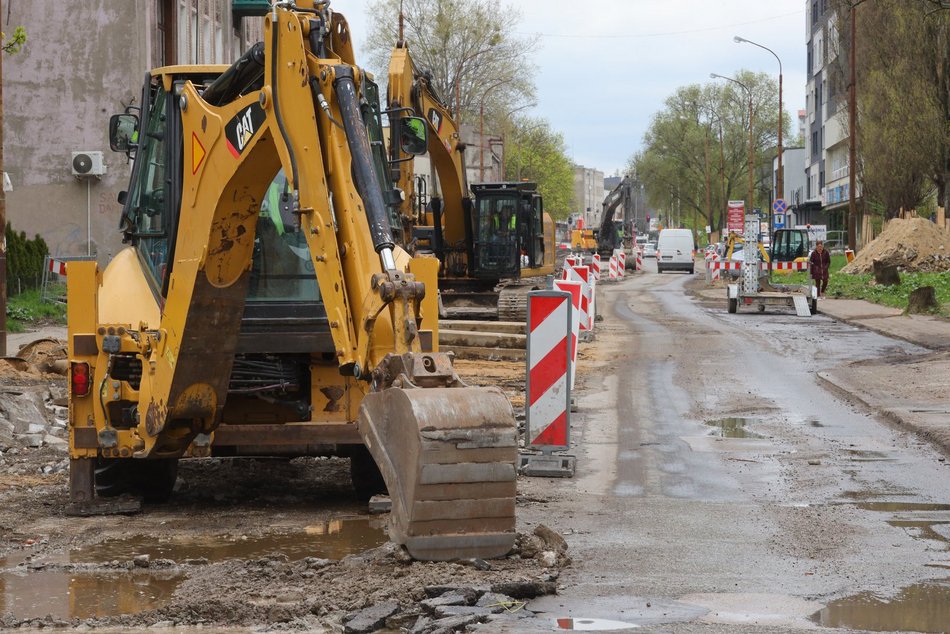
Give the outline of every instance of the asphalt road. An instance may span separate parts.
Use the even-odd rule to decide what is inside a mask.
[[[950,624],[950,468],[937,451],[914,435],[892,428],[842,395],[830,393],[815,376],[818,371],[859,359],[924,353],[921,348],[834,321],[827,316],[797,317],[791,309],[728,315],[725,302],[701,301],[687,292],[687,274],[656,274],[654,260],[646,260],[647,271],[599,289],[598,339],[583,350],[576,392],[579,408],[571,423],[578,469],[573,480],[526,479],[521,488],[527,504],[518,511],[526,529],[543,522],[565,535],[575,564],[561,575],[559,594],[530,604],[545,615],[512,631],[550,631],[558,619],[572,629],[598,629],[625,624],[640,631],[687,632],[787,632],[843,624],[861,631],[946,631]]]

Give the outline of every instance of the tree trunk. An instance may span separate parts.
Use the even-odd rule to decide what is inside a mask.
[[[898,273],[896,264],[890,264],[884,261],[874,259],[872,262],[874,278],[876,283],[882,285],[900,285],[900,278]]]
[[[938,307],[934,286],[924,286],[916,289],[909,294],[907,312],[911,314],[918,314],[932,311]]]

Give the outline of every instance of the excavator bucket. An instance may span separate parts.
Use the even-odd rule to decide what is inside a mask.
[[[358,427],[364,442],[380,469],[392,500],[389,531],[392,540],[405,546],[412,557],[419,560],[443,561],[456,559],[502,557],[512,549],[515,538],[515,513],[517,441],[517,428],[509,402],[498,388],[458,387],[391,388],[364,396],[360,410]]]

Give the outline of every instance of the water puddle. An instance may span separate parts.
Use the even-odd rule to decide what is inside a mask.
[[[733,417],[707,421],[706,420],[705,424],[714,428],[712,432],[712,436],[727,438],[763,438],[763,436],[747,430],[746,427],[747,423],[755,422],[755,419]]]
[[[950,525],[950,521],[921,521],[899,520],[892,520],[887,522],[891,526],[897,527],[905,529],[910,536],[916,539],[926,539],[946,543],[950,542],[949,538],[934,527],[940,526],[947,533],[946,527]]]
[[[276,530],[263,535],[179,535],[153,536],[137,535],[107,540],[60,554],[30,556],[29,550],[12,553],[0,562],[0,614],[11,612],[18,619],[42,618],[48,615],[61,619],[100,617],[133,614],[161,607],[167,603],[184,577],[177,569],[138,568],[131,570],[55,570],[57,564],[108,564],[113,561],[128,562],[141,555],[148,555],[151,560],[170,559],[180,564],[196,560],[212,563],[232,559],[253,559],[280,553],[292,561],[312,557],[336,560],[382,545],[388,539],[381,519],[339,518],[298,529]]]
[[[11,613],[18,619],[42,618],[48,615],[58,619],[87,618],[133,614],[161,607],[167,603],[183,577],[174,573],[164,576],[155,573],[143,574],[126,573],[102,575],[94,575],[57,571],[38,571],[24,574],[11,573],[0,574],[0,613]]]
[[[360,518],[336,519],[308,526],[301,530],[268,533],[263,535],[176,535],[156,537],[138,535],[119,539],[109,539],[94,545],[72,550],[68,556],[68,563],[107,563],[115,560],[126,561],[140,555],[148,555],[152,559],[169,559],[180,562],[192,559],[204,559],[212,563],[230,559],[252,559],[271,554],[282,554],[292,561],[313,557],[337,560],[385,544],[387,537],[382,521]]]
[[[603,619],[581,618],[569,618],[556,618],[556,624],[559,629],[564,630],[587,631],[605,631],[631,629],[640,627],[635,624],[618,621]]]
[[[856,462],[894,461],[895,459],[886,453],[877,451],[861,450],[849,449],[844,452],[849,455],[849,460]]]
[[[888,502],[875,501],[871,502],[864,502],[856,504],[856,507],[863,510],[885,512],[950,511],[950,504],[910,502]]]
[[[835,601],[811,616],[811,620],[825,627],[837,627],[871,631],[945,632],[950,619],[950,584],[936,583],[922,583],[904,589],[893,598],[883,598],[870,592],[863,593]]]

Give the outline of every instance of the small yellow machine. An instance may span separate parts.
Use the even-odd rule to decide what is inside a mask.
[[[265,17],[265,39],[231,66],[163,67],[148,74],[140,112],[115,115],[109,125],[113,148],[135,157],[119,226],[129,244],[101,271],[95,262],[69,263],[68,297],[70,514],[117,511],[108,498],[127,492],[157,501],[170,496],[180,458],[220,455],[350,455],[355,488],[364,496],[386,487],[391,497],[390,536],[420,560],[503,556],[514,544],[517,431],[510,404],[499,389],[466,387],[454,371],[451,358],[437,351],[437,259],[408,256],[393,236],[391,195],[376,84],[354,61],[347,21],[322,1],[277,2]],[[412,155],[426,149],[425,125],[411,117],[399,123],[400,150]]]

